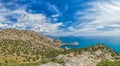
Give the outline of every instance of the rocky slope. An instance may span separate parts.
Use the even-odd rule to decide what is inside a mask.
[[[0,64],[15,64],[13,63],[17,64],[26,63],[31,63],[42,62],[42,59],[45,58],[50,58],[57,55],[58,54],[54,52],[58,52],[63,50],[60,48],[59,47],[61,43],[59,41],[58,43],[43,35],[31,30],[27,31],[29,30],[25,30],[9,29],[4,29],[6,30],[1,30],[0,33]]]
[[[77,49],[68,53],[69,54],[63,55],[59,55],[55,58],[58,60],[62,60],[65,62],[61,63],[56,63],[52,62],[40,65],[41,66],[97,66],[97,64],[104,60],[114,61],[112,62],[117,61],[120,63],[120,55],[110,49],[102,44],[99,44],[97,45],[82,49]]]

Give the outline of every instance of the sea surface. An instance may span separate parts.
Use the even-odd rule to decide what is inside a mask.
[[[85,36],[77,37],[71,36],[68,36],[64,37],[59,37],[60,40],[64,43],[71,43],[76,41],[80,43],[76,46],[71,45],[63,46],[62,47],[62,48],[67,47],[73,49],[79,48],[83,48],[97,44],[103,44],[107,46],[113,50],[119,53],[120,53],[120,36],[113,36],[115,37],[111,36],[110,37],[104,36],[93,36],[95,37],[91,36]]]

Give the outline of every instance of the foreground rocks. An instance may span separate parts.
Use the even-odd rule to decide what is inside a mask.
[[[61,64],[56,63],[52,62],[50,62],[45,64],[39,65],[42,66],[64,66]]]
[[[68,55],[65,56],[65,55],[62,56],[62,55],[59,56],[59,59],[64,59],[65,62],[61,64],[58,64],[58,63],[53,63],[54,62],[46,63],[46,64],[43,64],[39,66],[96,66],[96,64],[101,61],[100,59],[96,59],[96,60],[92,58],[92,56],[88,56],[88,55],[87,56],[86,55],[79,55],[75,57],[74,56],[71,56],[71,57],[70,56],[68,57]],[[72,54],[71,54],[72,55]],[[91,57],[91,58],[90,57]]]

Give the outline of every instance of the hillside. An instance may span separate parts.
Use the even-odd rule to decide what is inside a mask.
[[[63,50],[60,48],[59,47],[61,43],[54,42],[54,41],[47,37],[34,31],[30,30],[25,30],[9,29],[4,29],[6,30],[1,30],[0,33],[0,64],[8,64],[8,65],[16,63],[14,64],[22,64],[31,63],[35,63],[39,62],[38,63],[42,62],[43,58],[50,58],[57,55],[58,54],[54,52],[60,52]]]
[[[56,57],[56,60],[60,62],[50,62],[45,64],[39,65],[42,66],[120,66],[120,55],[112,50],[106,46],[105,46],[102,44],[98,44],[90,47],[79,49],[71,50],[67,50],[65,55],[61,54]]]
[[[48,43],[52,46],[58,46],[59,48],[59,45],[54,43],[53,40],[50,39],[50,38],[36,32],[31,30],[20,30],[14,29],[10,28],[12,29],[8,29],[2,30],[0,32],[0,40],[18,40],[27,41],[31,41],[36,43],[37,41],[38,43],[41,42],[48,44],[46,43]]]

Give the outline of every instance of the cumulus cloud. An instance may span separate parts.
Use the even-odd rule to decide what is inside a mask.
[[[34,30],[38,32],[43,32],[41,33],[52,35],[52,34],[56,34],[57,31],[58,33],[59,26],[63,25],[61,24],[63,23],[54,23],[54,24],[51,22],[50,21],[44,14],[34,14],[26,12],[25,9],[21,8],[14,10],[10,10],[3,6],[1,7],[0,8],[0,29],[10,28],[23,29]]]
[[[74,27],[69,27],[72,28],[73,31],[77,31],[78,32],[82,35],[90,35],[95,36],[93,35],[102,36],[109,36],[120,35],[119,33],[120,31],[120,1],[116,0],[111,0],[109,1],[105,0],[103,1],[99,0],[101,1],[97,1],[93,2],[87,4],[90,6],[92,7],[90,7],[83,12],[81,11],[76,12],[76,16],[79,18],[77,18],[79,25],[75,27],[79,29],[75,29]],[[80,27],[81,25],[82,27],[82,28]]]
[[[62,23],[56,23],[52,24],[45,16],[46,15],[40,14],[29,14],[24,11],[17,11],[15,12],[20,14],[22,15],[18,18],[18,22],[13,25],[13,27],[18,28],[27,29],[28,26],[28,29],[34,30],[38,32],[42,32],[51,33],[55,33],[57,31],[58,27],[62,25]]]

